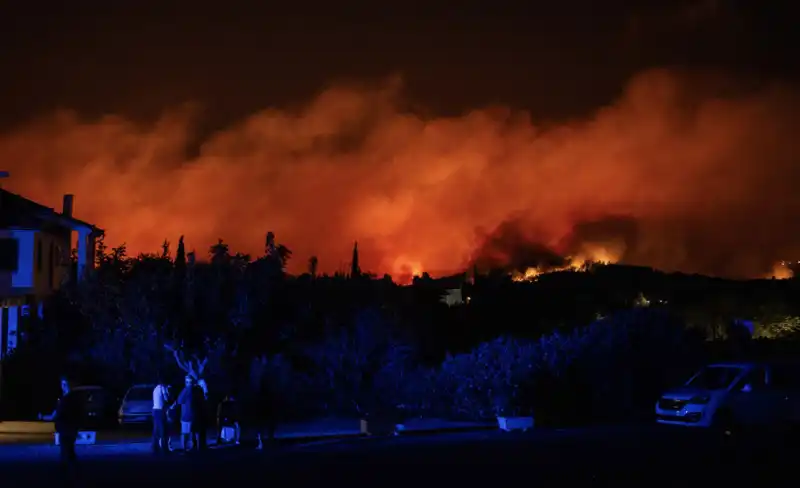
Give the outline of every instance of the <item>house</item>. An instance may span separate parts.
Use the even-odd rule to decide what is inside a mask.
[[[24,322],[32,310],[37,310],[40,315],[42,300],[55,291],[74,274],[79,279],[94,260],[95,239],[104,231],[96,227],[73,217],[74,195],[65,195],[61,212],[0,188],[0,312],[0,359],[16,347],[19,331],[24,329]],[[77,266],[74,272],[70,255],[75,234],[77,234]]]

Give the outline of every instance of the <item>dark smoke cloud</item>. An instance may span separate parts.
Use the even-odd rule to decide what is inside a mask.
[[[569,262],[565,255],[561,254],[555,249],[549,248],[546,244],[537,241],[539,235],[528,226],[524,221],[513,219],[501,223],[496,229],[480,238],[480,244],[468,266],[476,267],[483,272],[497,269],[516,270],[522,271],[529,267],[544,269],[564,267]]]
[[[156,250],[161,240],[185,234],[188,245],[202,252],[222,236],[237,250],[259,254],[268,229],[295,252],[293,271],[302,270],[309,255],[318,255],[320,271],[337,271],[348,261],[354,239],[360,242],[362,268],[382,272],[426,269],[438,274],[462,269],[475,255],[483,239],[476,229],[495,229],[508,220],[520,229],[515,235],[561,256],[584,247],[609,247],[604,251],[634,264],[731,276],[762,276],[776,261],[800,255],[798,176],[798,93],[793,86],[746,84],[720,77],[654,70],[633,78],[620,99],[586,118],[559,125],[539,126],[534,115],[499,107],[477,109],[458,118],[439,118],[406,110],[397,79],[377,87],[338,86],[325,91],[300,109],[266,109],[196,143],[197,109],[190,106],[168,111],[152,124],[138,124],[117,115],[89,121],[69,111],[34,120],[0,136],[0,159],[12,175],[7,187],[56,207],[62,193],[76,193],[76,214],[107,229],[110,244],[125,241],[134,252]]]

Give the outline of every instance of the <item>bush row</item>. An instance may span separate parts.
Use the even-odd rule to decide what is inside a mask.
[[[282,353],[247,359],[233,355],[225,344],[211,344],[206,351],[209,359],[206,378],[218,397],[234,390],[247,403],[266,389],[278,400],[279,412],[283,417],[300,418],[323,415],[360,416],[421,416],[486,420],[496,416],[535,415],[539,424],[567,424],[628,419],[651,414],[654,400],[662,390],[685,379],[705,358],[704,337],[665,310],[654,308],[636,308],[604,318],[584,327],[545,335],[534,341],[505,336],[481,344],[467,352],[449,355],[435,367],[424,366],[415,342],[388,325],[379,312],[369,310],[358,314],[349,327],[331,327],[322,339],[288,348]],[[159,364],[174,365],[173,359],[152,338],[140,337],[135,341],[124,340],[119,333],[108,333],[86,350],[83,370],[103,377],[81,380],[120,387],[120,395],[131,382],[152,382]],[[56,356],[40,344],[6,362],[5,407],[10,399],[19,414],[51,404],[57,393],[55,375],[64,367],[43,360]],[[124,349],[136,346],[147,351],[124,356],[143,358],[140,365],[120,364]],[[126,378],[125,371],[138,370],[136,379]],[[34,370],[54,378],[32,378]],[[41,388],[51,382],[54,388]]]
[[[540,423],[553,424],[629,419],[650,414],[657,395],[665,388],[685,379],[702,359],[703,338],[664,311],[656,309],[633,309],[565,333],[556,332],[536,340],[521,340],[505,336],[482,344],[469,352],[448,356],[437,368],[421,367],[415,357],[415,347],[390,334],[374,317],[362,317],[348,330],[331,331],[322,343],[302,348],[299,354],[282,354],[254,359],[250,371],[251,392],[266,384],[280,400],[285,414],[337,414],[427,416],[472,419],[488,419],[498,416],[534,415]]]

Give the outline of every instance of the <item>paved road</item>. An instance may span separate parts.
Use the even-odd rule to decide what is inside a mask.
[[[223,449],[196,455],[175,455],[165,458],[155,458],[144,449],[136,451],[101,446],[87,447],[80,452],[81,486],[173,486],[181,481],[203,483],[270,483],[274,486],[317,486],[321,483],[354,483],[358,486],[399,486],[408,484],[525,482],[557,486],[578,482],[600,486],[643,486],[704,486],[720,483],[758,482],[760,487],[788,485],[793,479],[798,451],[767,438],[726,447],[704,435],[680,431],[646,428],[597,428],[583,430],[541,431],[522,434],[491,432],[320,442],[312,444],[289,446],[270,451]],[[60,473],[52,453],[35,457],[10,452],[17,446],[5,446],[0,451],[0,467],[3,488],[50,481]]]

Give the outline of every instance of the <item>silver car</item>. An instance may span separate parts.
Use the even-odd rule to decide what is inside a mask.
[[[728,362],[708,365],[695,374],[684,386],[665,392],[655,405],[657,423],[690,427],[717,427],[727,434],[740,427],[778,427],[783,429],[800,425],[800,364],[775,362]]]
[[[138,384],[132,386],[127,392],[124,397],[118,412],[118,420],[120,425],[140,424],[152,421],[153,397],[154,384]]]

